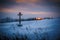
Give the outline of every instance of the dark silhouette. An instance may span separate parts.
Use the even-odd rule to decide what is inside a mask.
[[[18,26],[22,26],[21,21],[21,17],[22,15],[20,11],[18,15],[19,17],[19,22]]]

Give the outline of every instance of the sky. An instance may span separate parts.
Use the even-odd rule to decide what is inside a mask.
[[[60,0],[0,0],[0,16],[1,18],[8,17],[14,18],[18,18],[18,15],[17,15],[20,11],[23,15],[22,16],[22,18],[26,18],[39,17],[60,17],[60,8],[59,3],[60,5]]]

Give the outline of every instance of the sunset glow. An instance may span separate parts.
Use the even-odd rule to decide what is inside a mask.
[[[34,3],[39,1],[37,0],[16,0],[17,3],[21,3],[19,2],[24,3]]]
[[[42,20],[44,18],[36,18],[36,20]]]
[[[13,17],[12,15],[14,15],[14,19],[15,18],[17,18],[17,14],[20,12],[24,15],[21,17],[25,18],[29,17],[27,18],[34,17],[59,17],[60,14],[58,10],[59,10],[59,6],[54,3],[60,2],[57,0],[48,0],[50,1],[42,0],[8,0],[10,1],[6,0],[5,3],[3,0],[2,3],[0,3],[1,4],[0,7],[1,10],[0,11],[1,12],[0,15],[1,13],[6,14],[10,14],[7,16]],[[27,15],[28,15],[28,16],[27,17]]]

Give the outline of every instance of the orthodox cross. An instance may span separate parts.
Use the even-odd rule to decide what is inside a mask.
[[[22,26],[21,21],[21,17],[22,15],[20,11],[18,15],[19,17],[19,25],[17,26]]]

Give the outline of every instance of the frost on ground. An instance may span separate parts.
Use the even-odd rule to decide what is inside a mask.
[[[47,20],[43,20],[29,21],[22,21],[22,25],[24,26],[17,26],[18,24],[18,22],[4,23],[0,23],[0,40],[60,40],[60,19],[45,19]]]

